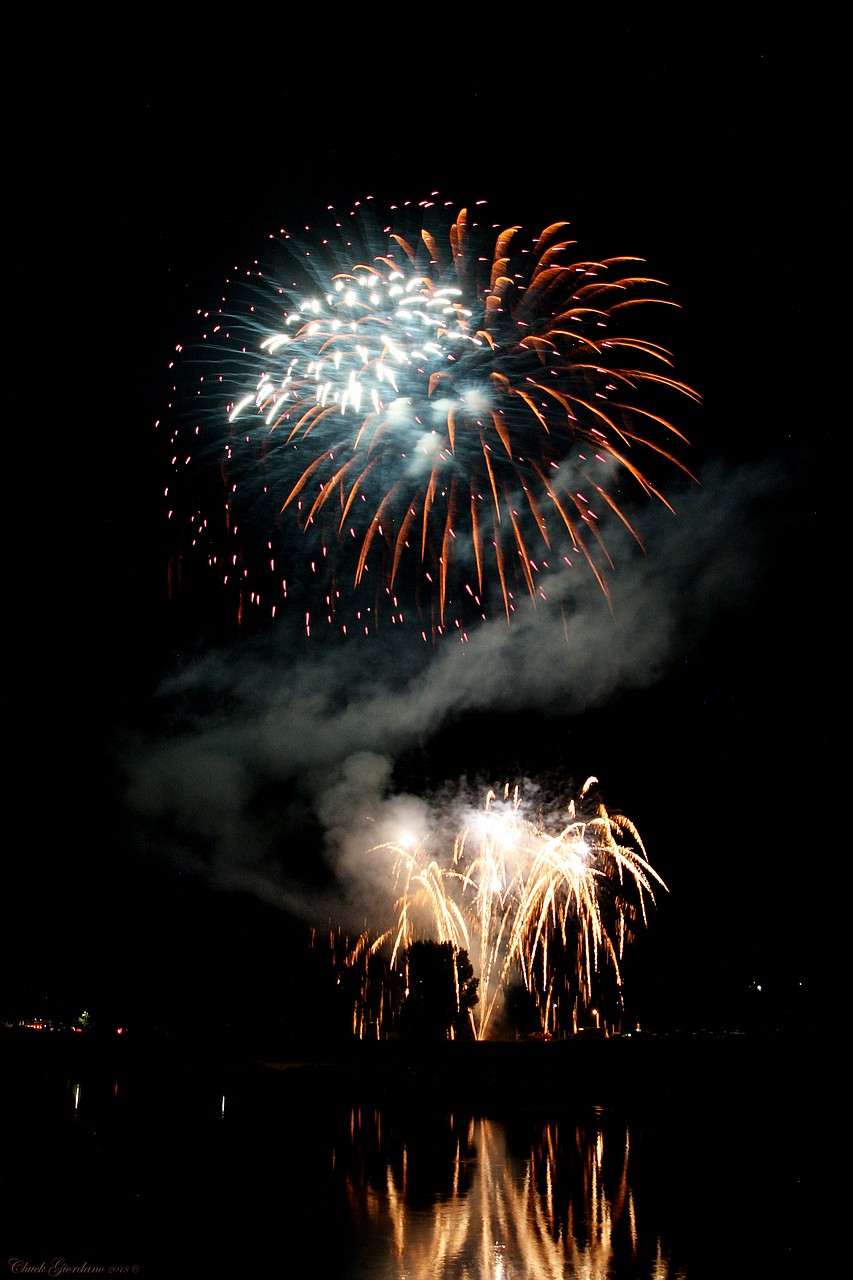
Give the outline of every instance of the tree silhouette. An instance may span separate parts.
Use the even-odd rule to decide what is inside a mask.
[[[478,1001],[479,979],[475,977],[466,950],[456,948],[451,942],[418,941],[411,944],[405,953],[403,966],[406,977],[406,993],[401,1011],[401,1034],[406,1038],[427,1041],[473,1037],[470,1010]]]

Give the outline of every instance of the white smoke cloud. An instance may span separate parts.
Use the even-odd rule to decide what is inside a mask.
[[[375,849],[408,833],[421,839],[437,820],[434,801],[395,792],[394,761],[469,713],[504,711],[565,718],[659,681],[717,613],[737,607],[749,595],[754,536],[763,503],[780,493],[781,472],[769,465],[732,472],[719,465],[706,468],[700,482],[677,497],[675,515],[662,509],[647,513],[644,523],[645,556],[626,539],[617,549],[617,570],[611,579],[612,612],[591,575],[574,572],[556,580],[547,603],[520,603],[510,626],[503,620],[483,624],[464,644],[451,641],[428,654],[418,635],[398,629],[391,642],[367,640],[293,659],[287,652],[254,645],[201,655],[163,683],[165,731],[151,740],[136,736],[125,749],[127,811],[143,840],[223,886],[245,887],[292,911],[357,916],[390,896],[388,856]],[[308,886],[305,857],[326,861],[334,880]],[[320,847],[304,855],[306,826],[321,834]]]

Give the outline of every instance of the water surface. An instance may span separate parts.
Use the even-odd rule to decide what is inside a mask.
[[[761,1085],[762,1069],[715,1091],[712,1078],[682,1079],[680,1087],[604,1089],[599,1104],[588,1079],[582,1092],[541,1072],[499,1080],[479,1098],[477,1072],[487,1059],[469,1054],[460,1062],[469,1087],[450,1094],[430,1072],[394,1069],[394,1087],[370,1067],[371,1087],[341,1063],[299,1062],[215,1068],[195,1060],[40,1056],[4,1073],[2,1207],[5,1256],[28,1266],[64,1264],[151,1276],[207,1274],[333,1277],[337,1280],[546,1280],[647,1280],[814,1275],[822,1229],[816,1218],[826,1173],[819,1155],[811,1100]],[[541,1059],[553,1072],[559,1058]]]

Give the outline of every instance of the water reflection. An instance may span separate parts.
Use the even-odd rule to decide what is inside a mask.
[[[603,1113],[593,1113],[588,1124],[565,1120],[500,1122],[490,1118],[427,1117],[425,1122],[398,1124],[380,1111],[355,1109],[351,1112],[349,1141],[336,1150],[337,1162],[344,1167],[349,1205],[359,1242],[360,1274],[416,1280],[455,1276],[481,1280],[553,1280],[574,1275],[592,1280],[621,1276],[659,1280],[686,1276],[686,1272],[673,1265],[654,1223],[644,1222],[632,1181],[631,1136],[628,1124],[608,1123]]]
[[[688,1280],[822,1274],[812,1264],[828,1166],[819,1159],[805,1091],[795,1107],[790,1090],[770,1090],[762,1071],[745,1091],[697,1086],[691,1075],[677,1092],[652,1104],[597,1107],[535,1100],[488,1109],[441,1104],[427,1088],[388,1093],[381,1082],[356,1088],[346,1071],[314,1065],[230,1073],[144,1062],[115,1071],[85,1063],[48,1070],[24,1060],[14,1072],[0,1062],[0,1217],[14,1225],[11,1257],[64,1256],[72,1263],[105,1264],[126,1258],[150,1275],[197,1274],[224,1267],[224,1274],[295,1275],[307,1251],[311,1274],[336,1280]]]

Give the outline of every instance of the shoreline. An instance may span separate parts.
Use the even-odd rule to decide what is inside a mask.
[[[8,1085],[36,1087],[39,1077],[66,1074],[146,1078],[166,1088],[171,1080],[185,1087],[228,1089],[260,1099],[284,1092],[374,1102],[406,1102],[414,1098],[445,1106],[474,1107],[508,1106],[515,1102],[552,1107],[583,1102],[605,1106],[626,1101],[675,1102],[705,1098],[706,1102],[744,1103],[786,1098],[820,1079],[827,1088],[827,1067],[835,1058],[828,1043],[818,1050],[813,1040],[782,1034],[712,1036],[637,1036],[595,1040],[450,1042],[423,1044],[401,1041],[330,1043],[187,1037],[127,1037],[121,1040],[50,1033],[5,1031],[0,1037],[0,1073]]]

